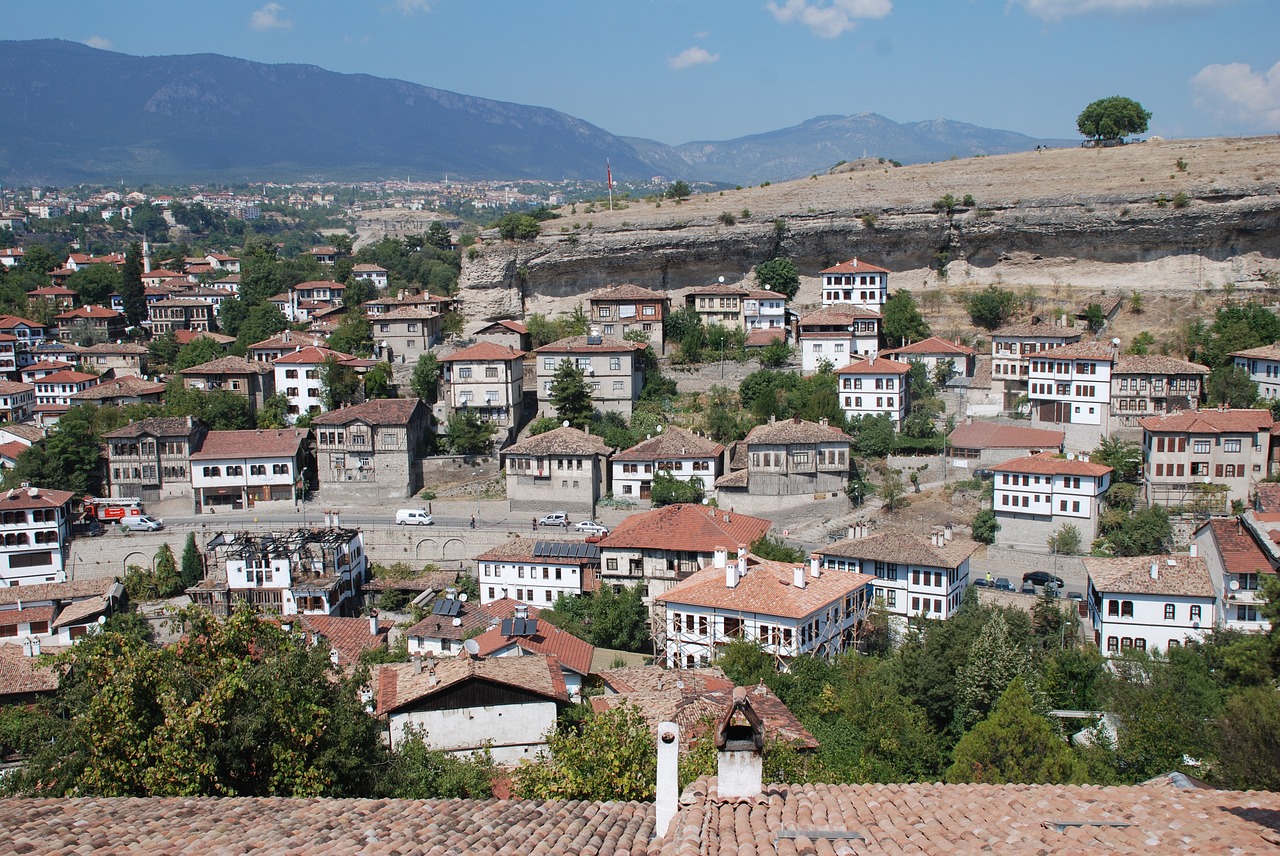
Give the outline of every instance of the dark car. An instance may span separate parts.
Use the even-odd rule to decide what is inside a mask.
[[[1070,591],[1067,595],[1068,599],[1075,601],[1084,602],[1084,596],[1081,592],[1077,591]]]
[[[985,578],[980,577],[972,580],[972,585],[980,587],[993,587],[994,583],[989,581]]]
[[[1016,591],[1010,580],[1006,577],[998,577],[995,582],[995,588],[1004,591]]]
[[[1028,583],[1038,586],[1046,586],[1052,583],[1055,588],[1061,589],[1064,585],[1063,579],[1044,571],[1032,571],[1023,575],[1023,581],[1024,585]]]
[[[1024,582],[1021,587],[1021,593],[1025,594],[1036,595],[1036,588],[1034,584],[1030,582]]]

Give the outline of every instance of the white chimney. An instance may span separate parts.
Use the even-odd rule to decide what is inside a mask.
[[[737,574],[739,579],[745,576],[747,569],[747,562],[746,558],[748,551],[748,546],[744,544],[739,544],[737,554]]]
[[[848,527],[847,536],[848,540],[853,540],[858,537],[856,525],[852,525]]]
[[[721,799],[750,798],[757,796],[762,792],[763,774],[762,755],[759,742],[762,738],[751,724],[733,724],[732,719],[741,711],[745,714],[744,708],[749,709],[748,688],[736,686],[733,692],[734,704],[717,729],[716,742],[718,753],[717,775],[718,779],[718,794]]]
[[[22,646],[23,655],[27,657],[32,657],[32,638],[23,639]]]
[[[331,662],[335,666],[339,664],[339,654],[336,648],[331,648],[330,654],[330,658]]]
[[[32,657],[38,657],[41,653],[41,640],[37,637],[32,637],[31,641],[32,645]]]
[[[793,569],[793,583],[794,587],[802,589],[806,587],[805,570],[803,566],[795,566]]]
[[[1189,556],[1193,558],[1198,556],[1198,545],[1194,542],[1190,544],[1189,551]]]
[[[665,836],[669,825],[676,814],[679,794],[678,775],[679,749],[679,726],[672,722],[661,722],[658,727],[657,758],[657,773],[655,807],[655,835]]]
[[[375,609],[370,612],[369,617],[369,627],[370,635],[375,636],[379,635],[379,620],[378,611]]]
[[[821,574],[820,567],[820,556],[816,553],[811,553],[809,558],[810,574],[814,579],[819,578]]]
[[[413,657],[413,675],[419,675],[422,673],[422,655],[417,655]]]
[[[953,540],[954,533],[952,524],[947,523],[944,528],[944,537],[945,541],[949,541]]]
[[[723,546],[715,546],[713,554],[713,567],[719,569],[724,569],[727,565],[727,548]]]
[[[1158,580],[1159,576],[1158,563],[1154,561],[1150,564],[1149,572],[1151,580]]]
[[[726,566],[726,573],[725,580],[727,588],[735,588],[738,581],[738,573],[737,564],[736,564]]]

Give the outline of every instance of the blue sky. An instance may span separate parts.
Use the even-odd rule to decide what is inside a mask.
[[[1117,94],[1135,98],[1154,114],[1149,132],[1175,138],[1280,132],[1280,0],[275,0],[109,0],[41,0],[7,7],[1,39],[61,38],[131,54],[218,53],[257,61],[310,63],[335,71],[397,78],[470,95],[559,109],[619,135],[649,137],[668,143],[724,139],[786,127],[817,115],[874,112],[900,122],[945,118],[1047,138],[1076,136],[1075,116],[1092,99]]]

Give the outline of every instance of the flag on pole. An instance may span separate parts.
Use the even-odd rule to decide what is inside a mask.
[[[613,185],[611,173],[611,166],[608,158],[606,161],[607,171],[607,184],[610,189],[612,189]]]

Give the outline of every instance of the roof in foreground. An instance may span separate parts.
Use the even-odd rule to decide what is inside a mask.
[[[979,548],[978,542],[962,538],[950,540],[939,546],[926,537],[903,532],[887,532],[882,534],[859,538],[844,539],[818,549],[819,554],[875,561],[897,562],[902,564],[936,567],[957,568]]]
[[[1129,557],[1084,557],[1083,561],[1093,586],[1104,593],[1141,594],[1213,598],[1215,594],[1205,557],[1154,555]],[[1150,570],[1154,564],[1156,571],[1154,578]]]
[[[653,835],[654,811],[652,803],[512,800],[407,800],[171,797],[94,799],[0,800],[0,816],[12,851],[55,855],[81,853],[86,846],[136,853],[325,853],[334,856],[357,856],[402,853],[543,853],[552,856],[577,856],[588,851],[603,856],[643,856]]]
[[[1065,440],[1065,433],[1061,431],[1033,428],[986,421],[975,421],[957,426],[947,437],[948,442],[952,447],[985,449],[1011,448],[1044,449],[1061,447]]]
[[[520,456],[524,455],[537,456],[559,454],[581,456],[598,455],[607,455],[613,450],[597,435],[591,434],[569,426],[563,426],[527,438],[505,449],[502,454]]]

